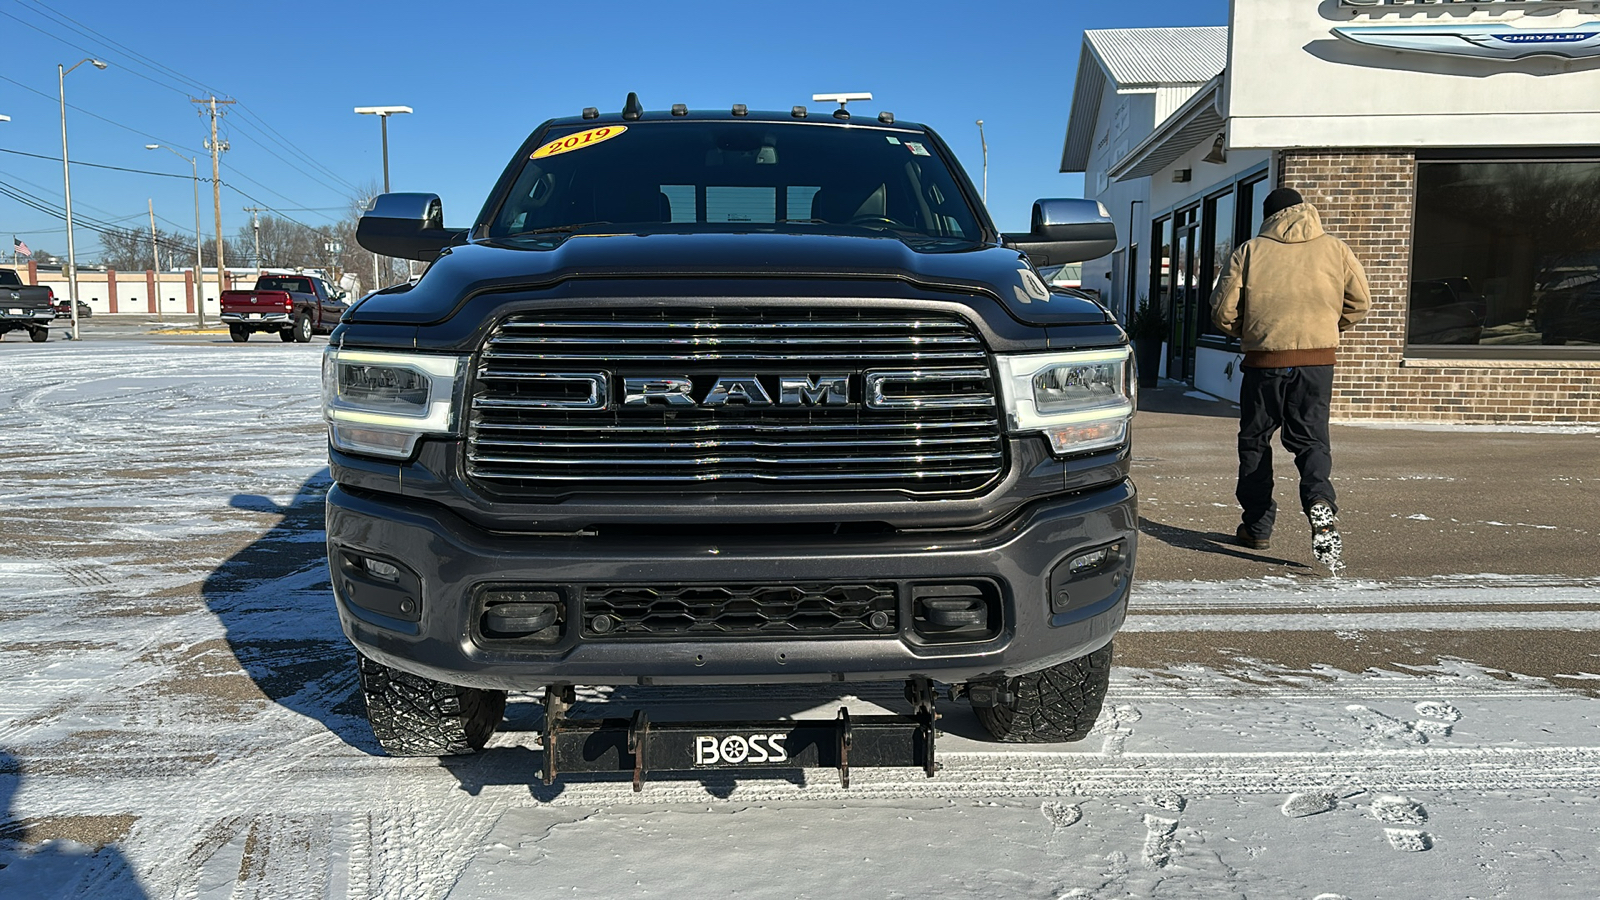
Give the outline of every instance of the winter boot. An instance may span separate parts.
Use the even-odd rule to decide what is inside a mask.
[[[1313,503],[1306,512],[1312,529],[1312,551],[1316,559],[1330,570],[1331,574],[1338,575],[1344,567],[1342,556],[1342,539],[1335,523],[1336,519],[1334,510],[1328,502],[1319,500]]]
[[[1255,537],[1249,534],[1245,526],[1242,524],[1237,527],[1235,538],[1238,545],[1248,548],[1258,550],[1270,549],[1270,538],[1264,537]]]

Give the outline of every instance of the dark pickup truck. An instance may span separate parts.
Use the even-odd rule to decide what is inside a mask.
[[[314,334],[330,334],[348,306],[344,292],[329,285],[320,278],[307,275],[264,274],[259,277],[253,290],[223,292],[220,301],[220,321],[228,327],[233,342],[245,342],[253,332],[276,332],[284,342],[309,342]]]
[[[324,394],[333,481],[326,503],[327,549],[338,614],[356,656],[369,720],[382,748],[397,756],[473,753],[498,727],[509,691],[544,691],[543,773],[666,770],[837,768],[913,765],[934,774],[935,697],[965,697],[998,741],[1078,741],[1094,725],[1107,689],[1113,637],[1125,618],[1136,549],[1137,513],[1128,464],[1135,384],[1127,337],[1106,309],[1077,293],[1047,288],[1033,266],[1103,256],[1116,242],[1106,209],[1091,200],[1039,200],[1029,234],[1000,234],[947,145],[925,126],[840,112],[643,111],[631,95],[623,113],[546,121],[516,152],[471,228],[447,229],[435,194],[383,194],[358,224],[360,244],[377,253],[432,262],[420,281],[372,293],[352,307],[324,353]],[[910,714],[683,722],[568,717],[575,686],[904,681]]]
[[[54,316],[54,293],[49,287],[25,285],[14,269],[0,269],[0,335],[15,330],[26,330],[34,343],[48,341],[50,324]]]

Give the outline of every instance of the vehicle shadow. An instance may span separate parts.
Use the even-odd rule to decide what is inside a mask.
[[[306,717],[319,721],[348,745],[372,755],[380,752],[364,718],[364,706],[356,686],[354,653],[339,626],[326,565],[324,529],[324,497],[331,481],[326,468],[307,479],[287,505],[259,495],[236,495],[229,502],[236,509],[276,516],[278,520],[266,533],[233,555],[208,576],[202,586],[203,599],[225,629],[225,640],[241,668],[266,698]]]
[[[127,858],[116,845],[131,825],[132,816],[62,816],[43,818],[16,818],[10,805],[24,777],[19,759],[0,748],[0,896],[14,898],[81,897],[111,897],[138,900],[147,896]]]
[[[1247,561],[1305,569],[1312,568],[1305,563],[1252,552],[1234,545],[1235,535],[1221,532],[1203,532],[1158,522],[1140,516],[1140,533],[1149,535],[1175,548],[1216,554]]]

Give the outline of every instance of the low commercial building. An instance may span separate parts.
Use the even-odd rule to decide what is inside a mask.
[[[1333,415],[1345,420],[1427,420],[1469,422],[1600,422],[1600,1],[1577,0],[1234,0],[1228,29],[1135,29],[1086,33],[1061,170],[1085,173],[1086,194],[1104,201],[1126,231],[1115,256],[1084,265],[1084,285],[1099,288],[1122,315],[1144,296],[1166,311],[1169,327],[1163,372],[1217,396],[1238,397],[1240,347],[1209,325],[1209,294],[1230,252],[1259,229],[1262,197],[1275,186],[1294,187],[1319,208],[1327,231],[1348,241],[1367,269],[1373,290],[1373,311],[1342,343]],[[1181,93],[1181,104],[1143,124],[1142,111]],[[1219,31],[1226,49],[1221,67],[1194,83],[1214,62]]]

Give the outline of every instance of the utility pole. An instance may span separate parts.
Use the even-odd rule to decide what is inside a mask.
[[[151,235],[151,243],[153,267],[153,300],[158,322],[162,321],[162,313],[160,295],[160,266],[157,239],[157,233],[153,209],[153,198],[147,198]]]
[[[254,261],[258,279],[261,273],[262,263],[260,248],[259,220],[258,215],[260,211],[267,211],[267,208],[253,207],[244,207],[243,210],[252,214],[252,225],[254,245]]]
[[[218,106],[234,104],[235,100],[219,100],[213,95],[205,100],[191,99],[192,102],[209,106],[211,139],[204,145],[210,151],[213,165],[213,183],[217,277],[217,283],[219,298],[224,289],[224,259],[223,236],[220,203],[220,153],[228,149],[226,142],[218,144]]]

